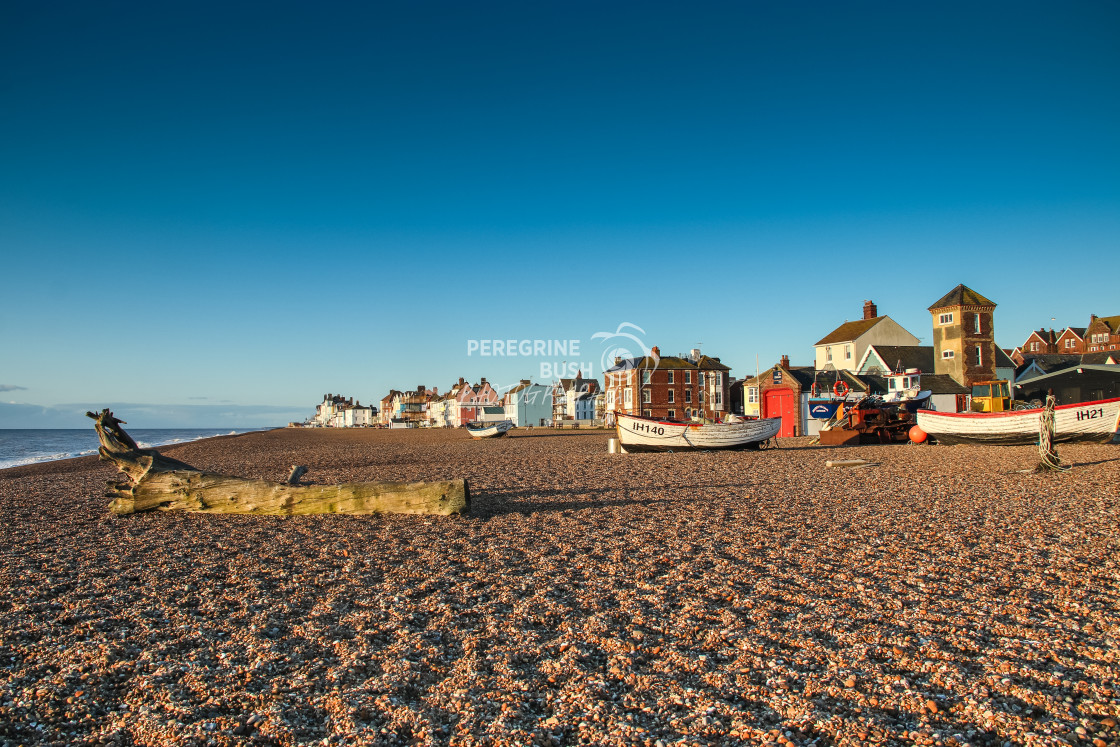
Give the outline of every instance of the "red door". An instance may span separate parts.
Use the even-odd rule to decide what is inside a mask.
[[[764,394],[764,400],[763,417],[778,417],[782,418],[781,428],[778,434],[779,437],[794,437],[798,420],[794,392],[788,388],[766,390]]]

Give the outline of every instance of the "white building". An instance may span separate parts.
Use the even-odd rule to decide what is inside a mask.
[[[868,347],[872,345],[897,346],[920,346],[920,340],[887,316],[877,316],[877,306],[871,301],[865,301],[863,309],[863,319],[842,324],[815,344],[815,370],[856,370],[863,359]]]

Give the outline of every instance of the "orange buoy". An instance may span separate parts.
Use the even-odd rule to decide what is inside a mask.
[[[914,443],[922,443],[926,442],[928,436],[921,428],[915,425],[908,432],[909,439]]]

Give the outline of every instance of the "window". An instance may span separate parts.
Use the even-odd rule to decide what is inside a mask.
[[[782,372],[780,368],[775,368],[773,372],[772,378],[773,384],[780,384],[782,381]]]
[[[651,402],[651,395],[650,390],[646,389],[642,389],[642,403],[647,404]]]
[[[747,387],[747,399],[748,403],[758,403],[758,387]]]
[[[691,382],[691,371],[687,370],[684,373],[684,383],[686,384],[690,384]]]
[[[845,358],[846,360],[850,360],[852,356],[852,350],[850,345],[846,345],[845,348]]]
[[[1038,342],[1031,342],[1029,347],[1030,351],[1034,352],[1038,350],[1039,344]]]
[[[826,346],[826,361],[830,363],[832,359],[832,355],[831,346]]]
[[[632,404],[632,390],[627,388],[624,392],[624,403],[628,406]]]
[[[698,385],[703,388],[705,381],[705,376],[703,372],[698,372]]]
[[[1073,338],[1067,338],[1065,341],[1065,347],[1068,348],[1073,348],[1075,344],[1075,342]]]
[[[674,371],[670,370],[667,373],[667,383],[672,384],[674,383]]]
[[[942,353],[942,359],[952,359],[956,356],[953,350],[944,350]]]
[[[668,419],[675,419],[676,417],[676,413],[675,409],[668,409],[667,411],[667,415]]]
[[[643,415],[646,417],[652,417],[652,411],[648,409],[644,410],[643,411]]]
[[[651,377],[651,372],[648,370],[642,370],[642,384],[649,384]]]
[[[671,389],[668,392],[668,403],[672,404],[675,403],[675,390]]]
[[[979,313],[973,314],[973,329],[974,333],[979,334],[981,333],[981,318]]]
[[[722,372],[716,372],[716,382],[715,382],[717,386],[722,386]]]
[[[939,324],[944,325],[953,323],[954,315],[950,313],[939,314]]]
[[[982,354],[982,346],[978,345],[975,347],[976,361],[976,366],[983,365]]]
[[[692,390],[690,389],[686,389],[685,392],[685,402],[687,403],[691,403],[692,399]]]
[[[607,405],[614,405],[614,390],[608,390],[607,395]]]
[[[704,392],[705,391],[701,390],[699,392],[698,403],[702,405],[704,401]]]
[[[714,395],[714,404],[718,407],[722,407],[722,391],[717,390]]]

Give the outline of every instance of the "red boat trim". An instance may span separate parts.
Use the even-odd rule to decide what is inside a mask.
[[[1032,408],[1023,410],[1013,410],[994,413],[979,412],[951,413],[920,409],[916,412],[939,417],[974,418],[979,417],[1005,417],[1026,415],[1043,412],[1044,408]],[[1056,406],[1055,410],[1089,407],[1117,402],[1120,398],[1110,398],[1112,399],[1101,400]]]

